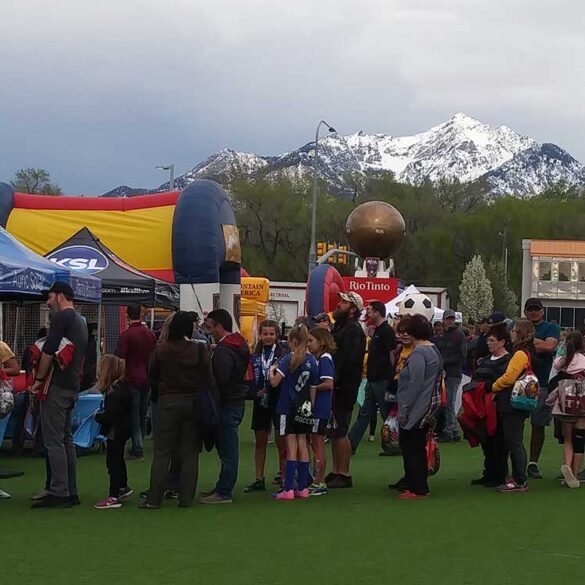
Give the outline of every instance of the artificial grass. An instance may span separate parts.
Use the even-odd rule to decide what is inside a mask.
[[[264,493],[243,494],[243,486],[253,479],[253,439],[247,416],[241,430],[241,459],[239,479],[233,504],[178,509],[175,501],[166,501],[162,510],[138,511],[138,495],[131,497],[120,510],[95,511],[92,504],[108,494],[104,455],[96,453],[78,459],[81,506],[64,510],[30,510],[29,495],[43,486],[44,461],[30,458],[2,458],[1,467],[24,469],[25,477],[3,481],[1,486],[12,494],[12,500],[0,501],[1,581],[5,585],[168,584],[218,584],[329,583],[358,585],[372,583],[423,584],[556,584],[578,579],[584,558],[585,485],[581,490],[562,489],[556,480],[562,451],[550,437],[547,441],[541,467],[547,479],[531,482],[528,494],[500,494],[468,483],[481,473],[481,451],[462,444],[441,445],[442,465],[439,474],[431,480],[432,497],[424,501],[398,501],[386,485],[401,475],[401,458],[378,457],[379,445],[363,442],[352,462],[354,489],[331,491],[327,496],[292,502],[276,502]],[[212,487],[219,466],[215,452],[201,456],[199,489]],[[150,457],[144,462],[128,462],[130,482],[136,493],[147,487]],[[276,467],[276,450],[271,446],[266,474],[271,478]]]

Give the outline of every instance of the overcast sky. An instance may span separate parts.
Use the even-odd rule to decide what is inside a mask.
[[[10,180],[19,167],[45,167],[68,194],[100,194],[120,184],[153,188],[166,180],[166,174],[153,169],[156,164],[174,162],[179,175],[224,146],[265,155],[291,150],[311,140],[317,122],[323,117],[345,135],[358,130],[399,135],[422,131],[462,111],[492,125],[504,124],[541,142],[555,142],[585,163],[585,37],[581,29],[585,20],[585,3],[577,0],[11,0],[2,0],[0,27],[0,180]]]

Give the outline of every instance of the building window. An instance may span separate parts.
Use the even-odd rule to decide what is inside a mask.
[[[559,265],[559,276],[558,278],[559,282],[571,282],[571,262],[564,262],[559,262],[558,267]]]
[[[551,276],[552,264],[551,262],[541,261],[539,264],[539,281],[551,281]]]
[[[585,282],[585,263],[579,263],[578,266],[578,276],[579,282]]]
[[[575,324],[574,313],[574,308],[568,307],[561,307],[561,317],[560,326],[564,328],[574,328]]]
[[[553,322],[558,324],[560,321],[561,311],[559,307],[546,307],[546,320],[552,322]]]

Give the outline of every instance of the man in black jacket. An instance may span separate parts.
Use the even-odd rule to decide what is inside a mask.
[[[462,380],[462,369],[467,353],[467,346],[464,333],[457,325],[455,321],[455,311],[448,309],[443,313],[444,334],[436,340],[436,345],[443,357],[445,376],[445,383],[447,399],[447,406],[441,409],[440,423],[438,440],[442,442],[454,442],[459,441],[461,437],[458,431],[454,406],[457,392]]]
[[[233,321],[229,312],[223,309],[218,309],[209,313],[205,320],[205,327],[217,343],[212,358],[212,369],[218,388],[220,400],[220,410],[218,434],[216,444],[221,463],[221,469],[218,481],[212,491],[202,495],[199,502],[207,504],[231,503],[233,490],[237,479],[239,462],[239,429],[244,413],[244,402],[247,391],[245,383],[246,374],[250,361],[249,349],[245,339],[238,333],[233,333]]]
[[[357,399],[358,392],[362,377],[363,363],[366,346],[366,337],[363,329],[359,322],[359,318],[364,306],[361,296],[355,293],[340,293],[338,306],[333,315],[335,322],[332,332],[337,348],[334,357],[335,373],[333,399],[333,416],[335,424],[331,431],[333,459],[333,471],[325,478],[328,488],[345,488],[353,486],[349,469],[351,453],[351,446],[348,435],[353,409]]]

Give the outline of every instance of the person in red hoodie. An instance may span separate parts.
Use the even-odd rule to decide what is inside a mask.
[[[231,503],[233,490],[237,479],[239,462],[239,429],[244,413],[244,401],[247,393],[246,376],[250,361],[250,353],[246,340],[237,332],[233,332],[233,321],[229,312],[223,309],[218,309],[209,313],[205,320],[205,328],[214,338],[216,345],[212,358],[212,367],[218,388],[220,399],[220,413],[216,444],[221,463],[220,475],[214,489],[201,495],[200,502],[206,504]]]

